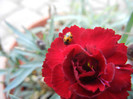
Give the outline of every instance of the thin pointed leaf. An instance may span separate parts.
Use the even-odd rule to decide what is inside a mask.
[[[30,52],[28,52],[21,50],[15,48],[14,51],[14,53],[21,54],[19,55],[24,55],[33,57],[37,56],[37,54]]]
[[[24,69],[20,69],[18,70],[14,73],[11,75],[11,79],[17,77],[17,76],[22,74],[23,70]]]
[[[26,38],[23,36],[25,35],[21,33],[18,29],[14,27],[9,23],[6,21],[5,22],[10,29],[17,35],[22,38]]]
[[[23,69],[23,72],[18,76],[8,85],[7,86],[4,91],[5,92],[7,92],[16,87],[23,82],[26,77],[30,74],[31,74],[31,72],[36,68],[33,67],[31,68],[25,68],[27,69],[22,68],[20,69]]]
[[[33,48],[34,50],[36,48],[34,43],[28,38],[29,37],[19,31],[18,29],[12,26],[12,25],[5,21],[5,22],[12,31],[17,35],[19,39],[16,40],[20,40],[22,41],[18,43],[20,43],[23,42],[24,44],[29,46]]]
[[[36,27],[38,28],[34,28],[30,30],[31,32],[35,34],[41,32],[46,31],[46,28],[42,27]]]
[[[48,37],[49,42],[51,45],[52,40],[53,42],[54,32],[54,18],[52,16],[50,24],[50,29]]]
[[[21,68],[29,68],[36,67],[34,68],[41,67],[43,63],[43,61],[38,62],[40,61],[32,61],[34,62],[30,62],[23,65],[20,65]]]
[[[125,33],[123,34],[121,39],[120,42],[121,43],[126,43],[126,42],[128,38],[128,34],[124,34],[127,33],[129,33],[132,27],[133,23],[133,11],[129,19],[129,20],[125,29]]]
[[[9,94],[10,99],[20,99],[20,98],[15,96],[11,94]]]
[[[60,99],[60,96],[56,94],[55,94],[49,99]]]
[[[26,34],[25,35],[31,40],[33,40],[32,36],[32,32],[27,29],[24,27],[23,28]]]
[[[7,70],[5,69],[0,69],[0,76],[3,75],[5,75],[7,72]]]

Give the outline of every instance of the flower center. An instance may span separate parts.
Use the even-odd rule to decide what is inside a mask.
[[[98,75],[98,60],[95,59],[87,56],[83,54],[78,54],[77,56],[76,54],[76,58],[75,56],[73,60],[73,65],[75,69],[75,70],[78,74],[77,79],[79,79],[82,84],[87,84],[94,81],[94,79],[95,81]]]
[[[88,67],[93,69],[95,67],[92,65],[90,65],[89,61],[87,65]]]

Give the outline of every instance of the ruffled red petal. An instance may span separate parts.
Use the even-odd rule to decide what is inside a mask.
[[[71,86],[71,90],[76,94],[81,97],[88,98],[89,99],[98,95],[99,93],[99,91],[94,92],[94,93],[90,91],[86,90],[83,88],[77,83],[76,83],[72,85]]]
[[[127,47],[123,44],[117,44],[117,46],[115,52],[112,54],[113,55],[107,58],[108,63],[111,62],[115,64],[116,65],[125,64],[127,60]]]
[[[63,57],[62,52],[66,46],[64,44],[62,39],[61,38],[57,38],[52,42],[51,46],[52,47],[48,49],[48,53],[46,55],[47,63],[51,69],[52,68],[53,68],[58,64],[62,63],[64,59],[64,55]]]
[[[74,26],[69,27],[71,28],[66,27],[63,31],[63,33],[59,33],[59,37],[62,38],[64,38],[64,36],[67,32],[71,32],[71,33],[73,37],[72,42],[71,41],[70,45],[73,44],[81,44],[80,34],[81,36],[82,34],[86,29],[82,28],[83,27],[79,28],[78,26],[74,25]]]
[[[115,74],[114,78],[110,85],[111,87],[109,89],[114,92],[119,92],[124,89],[130,86],[131,86],[131,78],[130,74],[131,76],[131,71],[122,69],[117,69],[116,67]]]
[[[63,63],[63,69],[65,77],[72,83],[76,82],[75,75],[74,77],[74,73],[73,70],[74,72],[72,64],[72,60],[73,56],[72,58],[73,54],[73,51],[75,50],[72,50],[67,56],[64,62]]]
[[[96,97],[94,99],[127,99],[127,97],[129,94],[128,94],[127,90],[129,90],[131,87],[128,87],[121,90],[121,91],[118,91],[118,92],[112,92],[109,90],[104,91],[103,93]],[[92,99],[93,99],[93,98]]]
[[[71,94],[70,89],[69,91],[70,83],[69,81],[65,79],[64,74],[62,68],[62,67],[63,66],[59,65],[55,67],[52,73],[52,80],[53,88],[56,92],[57,93],[61,96],[66,98],[70,98]]]
[[[42,73],[43,78],[44,76],[44,80],[50,88],[51,86],[52,88],[51,78],[52,80],[51,76],[52,78],[51,74],[52,76],[52,72],[50,68],[46,63],[46,61],[45,60],[43,64],[42,68],[43,66]]]
[[[90,47],[93,47],[101,50],[105,57],[107,57],[111,55],[112,55],[112,54],[115,50],[115,45],[116,45],[118,40],[119,40],[121,36],[119,35],[115,35],[115,32],[111,29],[105,29],[100,27],[96,27],[93,31],[93,29],[86,29],[86,32],[85,30],[82,36],[81,34],[82,45],[84,45],[84,46],[88,44]]]
[[[89,47],[88,43],[86,46],[88,52],[91,56],[93,58],[97,60],[98,60],[98,66],[99,64],[98,69],[97,73],[98,71],[100,75],[101,74],[105,72],[105,65],[107,64],[106,60],[101,51],[95,48]]]
[[[115,65],[111,63],[107,64],[106,68],[105,71],[106,69],[105,74],[101,75],[101,79],[106,82],[111,82],[113,80],[115,73]]]

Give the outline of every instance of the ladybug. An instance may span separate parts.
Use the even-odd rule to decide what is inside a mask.
[[[67,45],[71,43],[73,37],[72,36],[71,32],[70,32],[66,33],[66,34],[63,39],[65,45],[66,44]]]

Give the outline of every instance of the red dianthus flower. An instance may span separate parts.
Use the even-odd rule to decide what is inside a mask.
[[[115,32],[111,29],[106,29],[99,27],[94,28],[96,29],[88,29],[80,28],[77,26],[73,26],[69,28],[67,26],[63,31],[63,33],[60,33],[58,38],[55,39],[51,45],[51,48],[48,49],[48,53],[46,54],[46,58],[43,64],[42,75],[44,78],[45,76],[44,81],[51,87],[55,90],[55,92],[61,96],[61,99],[126,99],[128,95],[128,90],[131,90],[131,80],[130,82],[131,76],[130,78],[131,72],[131,66],[127,64],[125,64],[127,60],[127,47],[122,43],[120,43],[116,42],[120,39],[121,35],[115,35]],[[71,32],[72,36],[73,36],[72,41],[67,46],[63,41],[64,35],[69,32]]]

